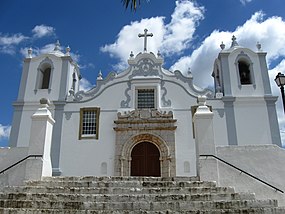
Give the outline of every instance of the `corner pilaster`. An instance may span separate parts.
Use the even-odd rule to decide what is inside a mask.
[[[55,121],[52,117],[51,112],[48,110],[49,102],[47,99],[42,98],[40,102],[41,104],[40,108],[32,115],[32,120],[30,138],[28,153],[30,155],[43,155],[42,159],[28,159],[26,167],[26,174],[25,179],[29,180],[40,179],[44,176],[52,176],[52,169],[50,153],[51,149],[51,145],[52,131]]]
[[[206,105],[206,97],[202,96],[203,97],[198,97],[198,107],[196,112],[193,117],[195,128],[195,142],[196,146],[197,164],[197,174],[201,180],[219,181],[218,174],[218,165],[217,160],[210,155],[216,155],[216,151],[214,139],[213,123],[213,119],[214,115]]]

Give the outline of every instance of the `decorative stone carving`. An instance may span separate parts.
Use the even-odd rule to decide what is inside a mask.
[[[127,112],[123,112],[125,113],[123,114],[119,112],[117,116],[118,116],[118,120],[124,120],[145,119],[154,119],[152,118],[159,119],[173,119],[173,115],[172,111],[167,112],[165,111],[161,112],[156,110],[144,109],[140,110],[135,110]]]
[[[128,87],[126,89],[124,93],[126,97],[126,100],[122,100],[120,105],[122,109],[123,108],[129,108],[130,106],[131,97],[128,92],[131,90],[131,83],[129,82],[127,82]]]
[[[193,77],[185,77],[179,70],[175,70],[174,73],[174,74],[176,78],[176,79],[180,80],[185,83],[187,83],[190,88],[194,94],[193,95],[197,97],[200,96],[206,96],[208,98],[213,98],[213,92],[209,89],[198,90],[194,85],[193,81]]]
[[[94,98],[96,94],[101,88],[101,87],[105,85],[109,82],[115,79],[115,78],[117,74],[115,72],[111,72],[106,78],[107,79],[102,80],[97,82],[97,86],[86,92],[84,91],[80,91],[75,94],[75,98],[74,101],[80,101],[87,100],[91,98]]]
[[[154,62],[154,61],[149,58],[144,58],[140,60],[139,60],[137,64],[132,66],[132,75],[129,76],[129,79],[131,79],[135,76],[158,76],[163,77],[158,73],[160,73],[159,71],[161,64],[158,64]]]
[[[167,101],[166,98],[165,98],[167,94],[167,90],[165,86],[163,85],[165,85],[165,81],[161,81],[161,91],[163,91],[162,95],[161,96],[162,106],[165,107],[170,107],[171,105],[171,100],[168,99]]]

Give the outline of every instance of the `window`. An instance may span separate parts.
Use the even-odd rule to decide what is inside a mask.
[[[138,89],[137,92],[137,107],[138,109],[153,108],[151,109],[155,108],[155,90],[153,89]]]
[[[98,135],[99,121],[100,108],[84,108],[80,109],[80,128],[79,139],[98,139]]]
[[[250,65],[243,61],[238,61],[238,65],[240,80],[241,85],[252,84],[251,80],[250,71]]]
[[[47,89],[49,88],[50,76],[51,72],[51,68],[47,68],[43,71],[42,72],[42,80],[41,89]]]
[[[45,59],[41,61],[37,69],[37,74],[35,88],[35,93],[37,93],[37,90],[40,89],[48,89],[48,93],[50,93],[52,86],[52,77],[54,69],[53,61],[50,58],[46,57]]]

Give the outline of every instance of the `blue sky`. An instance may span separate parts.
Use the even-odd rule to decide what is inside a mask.
[[[44,0],[23,1],[19,0],[0,0],[0,61],[1,65],[0,104],[0,146],[6,146],[8,142],[9,132],[12,121],[13,111],[12,103],[16,100],[22,71],[22,60],[26,55],[28,47],[32,47],[34,56],[52,50],[55,42],[60,40],[62,51],[69,45],[74,59],[76,59],[81,68],[82,77],[81,86],[84,90],[95,84],[98,73],[101,69],[104,77],[111,71],[121,72],[126,66],[126,61],[131,51],[137,54],[143,50],[143,40],[136,36],[146,28],[155,35],[148,42],[148,50],[156,53],[160,50],[165,60],[164,67],[171,70],[178,69],[185,73],[190,69],[194,77],[195,84],[201,87],[213,87],[213,81],[211,75],[214,60],[220,50],[219,46],[222,41],[229,47],[232,35],[236,36],[239,44],[256,50],[255,43],[260,42],[264,51],[268,52],[267,59],[273,94],[279,96],[279,89],[275,86],[274,78],[279,71],[285,73],[285,0],[197,0],[193,1],[155,0],[143,1],[135,13],[124,9],[120,0],[106,1],[96,1],[86,0],[81,2],[73,0],[66,1]],[[281,135],[285,140],[285,122],[281,104],[279,97],[277,105]]]

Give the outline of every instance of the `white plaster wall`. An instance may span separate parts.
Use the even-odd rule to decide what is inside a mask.
[[[234,103],[235,117],[236,121],[237,137],[238,145],[242,145],[265,144],[272,144],[270,129],[269,124],[269,120],[265,101],[261,98],[258,99],[254,98],[246,98],[242,99],[238,97]]]
[[[175,111],[174,112],[174,118],[177,119],[176,125],[177,127],[175,135],[176,151],[176,175],[179,176],[196,176],[196,156],[195,139],[193,138],[193,134],[192,119],[191,110],[177,110]],[[190,172],[185,171],[184,166],[184,162],[189,162],[190,166]]]
[[[210,106],[212,107],[212,111],[214,114],[213,120],[214,134],[214,139],[215,145],[228,145],[228,136],[226,120],[226,116],[224,108],[224,104],[222,100],[216,99],[214,100],[206,100],[206,105]]]
[[[11,148],[7,147],[9,148],[0,148],[0,171],[4,170],[5,169],[15,163],[24,158],[28,155],[28,148],[17,147],[15,148]],[[22,162],[22,163],[10,169],[4,174],[0,174],[0,188],[7,185],[21,185],[25,177],[26,162]]]
[[[285,150],[275,145],[253,145],[251,146],[237,146],[217,147],[217,156],[230,163],[255,176],[284,191],[285,191],[285,170],[284,166],[285,160]],[[282,194],[252,178],[218,161],[219,177],[219,184],[222,186],[234,186],[237,192],[252,192],[256,193],[256,199],[265,199],[270,198],[279,200],[279,205],[284,206],[285,204],[285,196]]]
[[[99,127],[99,139],[86,139],[78,140],[79,134],[79,113],[73,113],[69,120],[64,119],[64,124],[62,132],[60,164],[60,168],[63,176],[68,176],[75,175],[79,176],[86,175],[94,175],[101,176],[101,165],[103,161],[107,163],[108,172],[107,170],[108,175],[113,175],[114,167],[114,162],[113,164],[115,153],[115,133],[112,128],[114,119],[116,112],[111,113],[109,112],[100,112]]]
[[[114,175],[115,140],[114,122],[117,118],[117,110],[120,106],[120,102],[126,98],[124,94],[127,84],[123,83],[121,84],[117,84],[112,87],[105,90],[96,98],[84,103],[68,103],[65,107],[65,112],[62,130],[60,158],[60,167],[63,176],[80,175],[95,175],[99,176],[108,175]],[[79,131],[80,109],[85,107],[100,107],[99,130],[99,139],[85,139],[79,140]],[[107,174],[102,174],[101,166],[103,162],[107,163]],[[67,117],[71,114],[70,120]]]
[[[191,110],[191,106],[195,106],[197,105],[197,101],[196,97],[192,96],[188,93],[187,94],[186,89],[177,84],[170,82],[166,82],[164,86],[166,89],[167,87],[167,93],[165,97],[166,100],[170,99],[171,101],[171,108],[175,109],[173,110],[179,109],[179,110],[183,109]]]
[[[36,107],[35,106],[33,111],[30,107],[24,107],[23,110],[20,121],[18,121],[20,124],[20,126],[18,134],[17,147],[27,147],[29,146],[30,134],[29,136],[31,125],[31,117],[34,113],[36,109]]]

